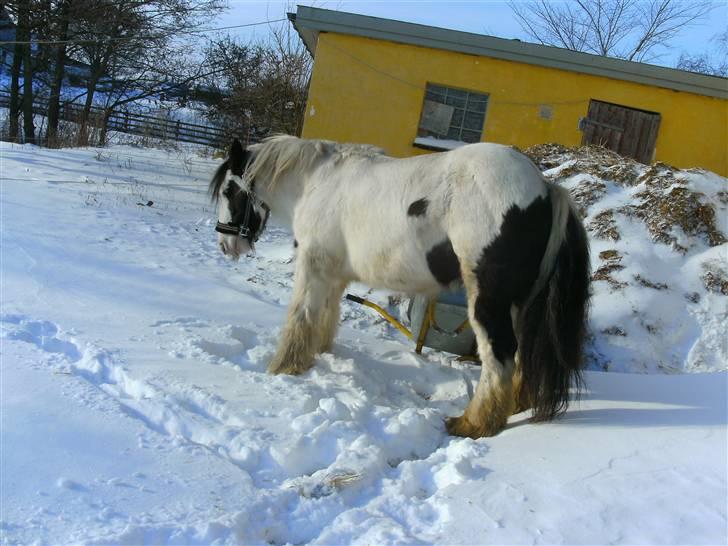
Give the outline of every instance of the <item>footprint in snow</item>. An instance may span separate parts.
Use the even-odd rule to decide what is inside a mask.
[[[56,371],[66,375],[72,375],[85,380],[89,383],[98,387],[113,385],[116,389],[115,399],[128,398],[137,399],[154,396],[155,391],[144,382],[130,378],[122,366],[117,363],[112,352],[89,345],[80,346],[72,339],[64,339],[66,335],[59,326],[52,322],[43,320],[36,320],[20,315],[1,315],[0,320],[0,337],[27,343],[46,353],[48,358],[45,363]]]
[[[49,321],[35,320],[19,315],[3,315],[0,319],[0,336],[7,339],[22,341],[34,345],[43,352],[61,355],[71,362],[75,362],[81,359],[82,354],[78,347],[75,343],[59,338],[59,326]]]
[[[208,327],[210,323],[195,317],[180,317],[180,318],[169,320],[160,320],[150,325],[150,327],[155,328],[174,326],[178,326],[182,328],[195,327],[197,328]]]
[[[194,339],[189,342],[193,352],[191,356],[206,357],[211,363],[232,365],[244,369],[262,371],[265,365],[273,353],[274,348],[272,340],[261,340],[259,334],[254,329],[237,326],[231,326],[225,329],[226,339],[222,340],[214,340],[202,338]]]

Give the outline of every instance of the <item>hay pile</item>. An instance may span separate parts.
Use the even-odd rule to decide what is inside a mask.
[[[641,372],[711,371],[728,368],[728,349],[723,339],[728,336],[728,242],[728,179],[700,169],[680,170],[660,162],[647,166],[600,147],[567,148],[556,144],[545,144],[530,148],[524,152],[541,168],[548,179],[569,189],[579,209],[591,240],[594,295],[590,322],[589,367],[595,369]]]

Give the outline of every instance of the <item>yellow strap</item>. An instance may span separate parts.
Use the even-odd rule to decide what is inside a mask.
[[[431,298],[428,302],[422,324],[420,328],[419,334],[417,340],[416,349],[416,353],[420,354],[424,345],[425,340],[431,324],[433,322],[434,318],[435,300]]]
[[[412,339],[412,334],[409,330],[390,314],[380,306],[372,302],[365,299],[351,294],[347,294],[346,299],[371,308],[378,312],[386,320],[395,327],[409,339]]]
[[[390,323],[402,333],[409,339],[412,339],[412,334],[409,330],[390,314],[385,310],[379,306],[367,300],[364,300],[363,304],[377,311],[381,315]]]

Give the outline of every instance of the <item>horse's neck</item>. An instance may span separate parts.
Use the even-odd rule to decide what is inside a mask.
[[[272,215],[290,228],[293,222],[293,217],[295,208],[303,193],[303,184],[300,178],[285,175],[278,180],[273,188],[263,187],[258,189],[258,195],[270,208]]]

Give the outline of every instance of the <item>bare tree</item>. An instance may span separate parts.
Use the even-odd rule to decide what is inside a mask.
[[[292,33],[290,23],[270,27],[270,34],[266,40],[252,44],[243,44],[229,37],[212,40],[205,51],[205,62],[209,69],[219,68],[219,74],[205,82],[205,87],[212,91],[213,99],[207,113],[209,117],[244,139],[255,139],[274,133],[300,134],[303,123],[307,91],[310,78],[312,60],[298,36]]]
[[[88,142],[88,126],[95,96],[102,79],[107,75],[110,64],[114,58],[138,54],[143,50],[144,42],[133,37],[141,33],[143,27],[140,16],[134,8],[139,3],[134,0],[122,0],[118,2],[111,0],[97,0],[90,5],[83,18],[75,22],[77,28],[75,33],[79,45],[76,57],[88,66],[84,107],[79,122],[79,130],[77,144],[85,146]]]
[[[201,69],[199,62],[195,66],[185,60],[196,53],[191,41],[197,38],[197,32],[225,7],[225,0],[0,0],[0,5],[16,23],[17,33],[10,84],[10,137],[17,140],[20,136],[19,118],[22,110],[26,143],[34,141],[36,131],[32,118],[33,93],[48,98],[46,138],[49,145],[55,145],[62,103],[83,99],[83,108],[79,117],[78,144],[86,144],[92,112],[99,103],[103,108],[100,134],[105,135],[104,123],[116,108],[160,93],[171,88],[185,87],[201,75],[192,68]],[[81,79],[85,91],[63,101],[68,62],[83,66],[74,76]]]
[[[60,109],[60,99],[64,76],[69,35],[69,27],[71,18],[79,15],[73,8],[78,7],[80,3],[76,1],[74,6],[73,0],[58,0],[52,18],[54,22],[52,36],[59,42],[55,46],[55,53],[53,67],[53,73],[51,81],[47,117],[47,146],[56,146]]]
[[[20,108],[20,75],[22,66],[23,48],[22,44],[16,43],[13,49],[13,57],[11,69],[10,101],[9,104],[9,140],[12,142],[20,142],[19,122]],[[16,31],[16,41],[18,34]]]
[[[60,107],[59,101],[66,60],[66,55],[71,37],[68,32],[70,20],[74,19],[77,25],[82,25],[80,14],[88,17],[88,8],[94,0],[7,0],[4,4],[7,11],[16,22],[16,31],[10,90],[10,140],[19,141],[19,130],[18,117],[22,110],[24,142],[38,142],[33,115],[33,105],[39,96],[49,97],[48,115],[48,129],[46,136],[50,134],[52,142],[57,126]]]
[[[156,50],[135,58],[125,58],[115,59],[109,65],[107,82],[104,91],[104,99],[102,104],[103,114],[99,139],[100,144],[105,144],[107,136],[108,122],[113,113],[126,106],[144,99],[155,99],[163,96],[170,97],[175,96],[184,101],[191,87],[203,78],[212,76],[220,70],[214,69],[210,72],[205,72],[205,67],[198,63],[190,62],[191,53],[185,45]]]
[[[33,121],[33,64],[31,43],[34,27],[34,16],[37,11],[37,0],[14,0],[5,3],[4,7],[16,19],[16,43],[14,48],[11,75],[9,119],[9,137],[11,141],[20,141],[19,116],[22,111],[23,123],[23,141],[29,143],[35,143],[35,127]],[[22,77],[22,98],[21,94],[21,75]]]
[[[88,136],[87,131],[91,110],[97,93],[102,92],[105,111],[102,127],[114,109],[124,104],[154,95],[173,83],[185,82],[190,76],[183,73],[180,40],[221,10],[224,4],[219,0],[90,0],[91,5],[86,16],[76,24],[74,31],[79,43],[77,57],[89,66],[85,103],[80,123],[79,144],[85,144]]]
[[[273,54],[273,63],[276,77],[283,85],[278,87],[284,92],[277,97],[278,103],[278,111],[288,111],[286,116],[290,121],[286,133],[300,135],[303,125],[308,88],[310,81],[312,66],[312,59],[304,44],[289,22],[286,21],[271,29],[271,37],[269,41],[269,49]],[[288,6],[287,11],[293,6]]]
[[[546,0],[537,0],[527,3],[518,3],[511,1],[510,6],[526,34],[540,43],[578,51],[642,62],[656,60],[660,48],[668,45],[672,39],[688,26],[696,24],[708,14],[715,6],[708,1],[668,0],[574,0],[566,2],[550,2]]]
[[[683,70],[717,76],[728,77],[728,29],[720,33],[717,34],[710,40],[717,45],[714,51],[695,55],[691,55],[686,53],[682,53],[675,67]]]
[[[21,34],[28,43],[24,44],[22,49],[23,75],[23,99],[22,104],[23,118],[24,143],[35,144],[35,128],[33,118],[33,71],[30,40],[32,35],[31,10],[30,2],[20,2],[18,8],[18,34]]]
[[[255,118],[259,117],[255,111],[259,101],[256,95],[265,60],[265,53],[261,47],[251,44],[243,44],[228,36],[210,40],[204,51],[204,65],[209,72],[216,71],[215,76],[202,79],[198,95],[203,96],[208,106],[205,113],[209,119],[226,129],[230,136],[235,135],[247,141],[255,131]]]

